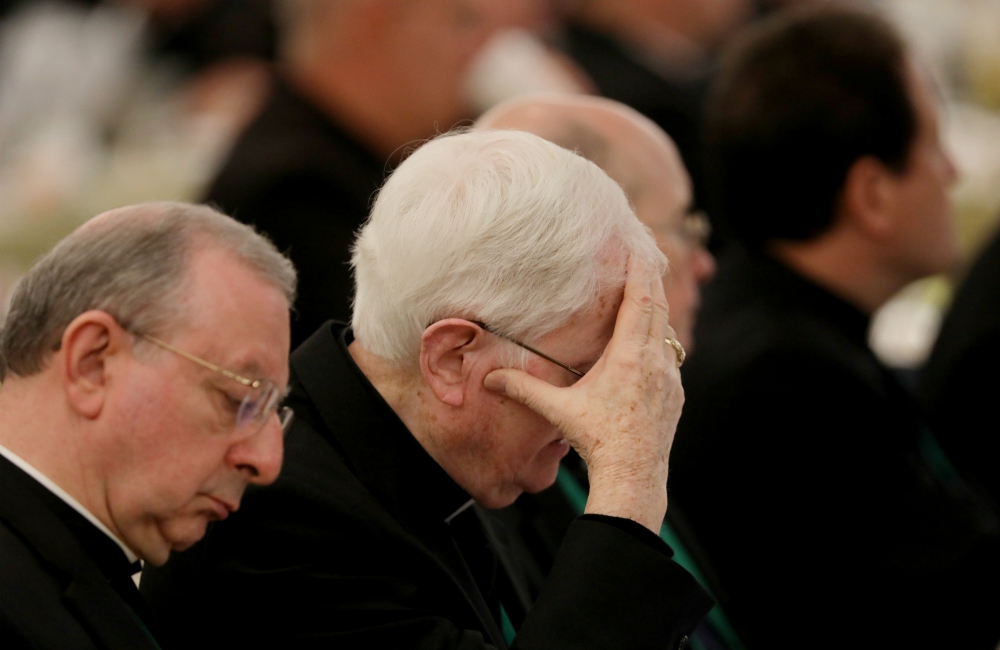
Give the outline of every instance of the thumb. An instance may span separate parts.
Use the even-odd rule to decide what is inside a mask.
[[[560,400],[560,389],[519,369],[507,369],[494,370],[484,377],[484,385],[488,390],[502,394],[521,403],[542,416],[551,423],[557,425],[561,418],[557,406]]]

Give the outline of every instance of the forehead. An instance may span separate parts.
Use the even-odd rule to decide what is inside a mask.
[[[924,131],[937,129],[939,114],[939,99],[933,82],[926,70],[911,60],[907,65],[906,78],[907,89],[917,120],[917,128]]]
[[[289,351],[289,309],[283,293],[231,254],[219,248],[202,248],[195,251],[189,265],[182,307],[184,321],[176,334],[177,346],[238,373],[244,373],[253,378],[265,376],[284,383],[287,377],[287,358]]]
[[[574,315],[565,325],[545,338],[546,345],[551,345],[553,350],[558,347],[566,362],[581,364],[596,361],[613,335],[617,314],[623,298],[624,288],[620,287],[606,292],[599,296],[594,306],[589,309]]]

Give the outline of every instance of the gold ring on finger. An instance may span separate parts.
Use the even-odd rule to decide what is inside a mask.
[[[677,359],[677,367],[680,368],[684,362],[686,357],[686,353],[680,342],[676,339],[668,337],[664,339],[665,343],[669,344],[675,351]]]

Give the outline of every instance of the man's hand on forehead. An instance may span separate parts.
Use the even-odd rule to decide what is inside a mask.
[[[623,301],[617,316],[614,333],[604,354],[585,377],[571,387],[558,388],[517,369],[499,369],[488,374],[484,383],[487,388],[504,394],[524,404],[558,426],[587,463],[590,474],[591,490],[586,512],[631,518],[658,532],[666,507],[667,462],[683,400],[675,350],[664,342],[666,338],[676,336],[669,324],[668,309],[659,274],[630,258]]]

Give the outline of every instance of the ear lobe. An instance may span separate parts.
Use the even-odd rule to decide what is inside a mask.
[[[483,351],[487,334],[478,325],[462,319],[446,319],[434,323],[424,331],[421,343],[420,364],[423,377],[439,401],[454,407],[460,407],[464,403],[465,393],[475,357]]]
[[[108,313],[96,310],[83,313],[73,320],[64,332],[58,357],[63,385],[70,403],[81,416],[91,419],[98,417],[104,405],[108,380],[108,362],[114,355],[119,354],[127,342],[128,335]]]
[[[844,214],[853,225],[869,236],[882,240],[889,235],[894,227],[893,214],[894,185],[895,179],[894,174],[879,160],[870,155],[857,160],[849,169],[843,187],[841,202]]]

